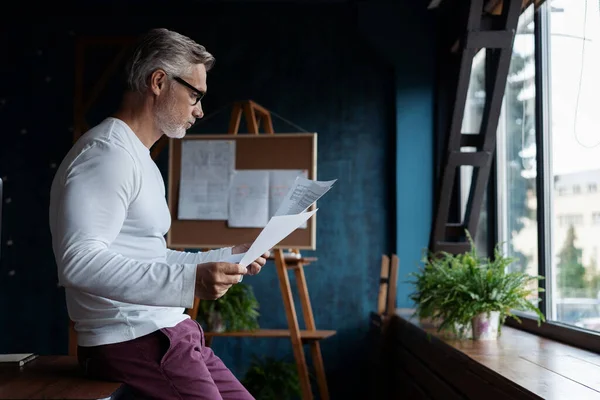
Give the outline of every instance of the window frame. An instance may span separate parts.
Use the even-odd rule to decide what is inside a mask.
[[[539,282],[539,287],[545,290],[539,293],[540,303],[540,309],[545,317],[557,314],[550,307],[557,307],[552,300],[552,294],[556,292],[556,286],[551,272],[552,248],[552,231],[549,224],[552,219],[552,169],[550,153],[552,136],[550,115],[551,107],[550,65],[549,60],[550,53],[549,32],[550,27],[549,14],[549,2],[545,1],[534,12],[535,68],[535,86],[536,145],[537,149],[536,156],[537,171],[536,182],[538,237],[538,273],[546,278]],[[521,323],[510,318],[506,319],[506,325],[554,340],[560,341],[579,348],[600,353],[600,333],[555,321],[548,321],[540,323],[530,314],[514,312],[521,319]],[[488,211],[494,226],[487,231],[495,237],[488,239],[489,246],[495,243],[499,235],[500,216],[497,209],[497,199],[495,195],[492,202],[488,202]],[[490,193],[498,192],[496,176],[492,175],[490,181]],[[496,157],[493,162],[493,171],[497,170],[498,166]]]

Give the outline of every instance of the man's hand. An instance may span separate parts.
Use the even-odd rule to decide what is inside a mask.
[[[196,272],[195,292],[195,296],[205,300],[215,300],[223,296],[229,289],[232,285],[238,283],[243,275],[247,274],[247,269],[238,264],[222,262],[207,262],[209,263],[198,264]]]
[[[253,263],[248,266],[248,275],[255,275],[259,273],[261,269],[265,264],[267,259],[270,255],[270,251],[267,251],[260,257],[256,259]],[[232,254],[238,254],[247,252],[251,246],[251,243],[241,244],[236,246],[232,248]]]

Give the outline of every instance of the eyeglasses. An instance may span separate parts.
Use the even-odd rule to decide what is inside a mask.
[[[173,77],[173,79],[182,85],[193,91],[193,93],[198,93],[194,95],[196,99],[191,105],[195,105],[199,103],[205,95],[205,92],[201,91],[181,78],[179,77]]]

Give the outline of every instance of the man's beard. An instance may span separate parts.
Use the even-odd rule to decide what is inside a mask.
[[[181,123],[177,121],[175,110],[176,100],[171,94],[164,102],[160,104],[157,110],[156,117],[157,125],[161,133],[171,138],[178,139],[183,138],[186,133],[187,122]]]

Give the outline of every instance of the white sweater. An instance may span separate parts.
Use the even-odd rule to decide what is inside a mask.
[[[50,229],[60,285],[65,287],[68,312],[75,324],[79,346],[93,346],[130,340],[150,333],[164,327],[172,327],[188,317],[183,310],[193,305],[196,264],[205,262],[222,260],[231,255],[231,249],[227,248],[201,253],[180,252],[167,249],[164,237],[170,227],[171,219],[165,196],[165,186],[162,177],[147,148],[124,122],[115,118],[107,118],[80,138],[63,160],[52,182],[49,215]]]

